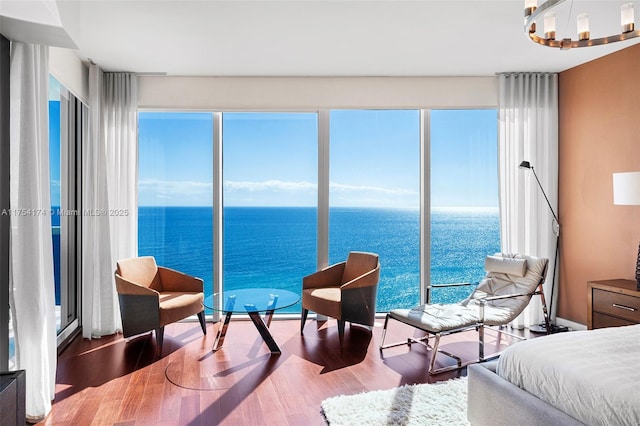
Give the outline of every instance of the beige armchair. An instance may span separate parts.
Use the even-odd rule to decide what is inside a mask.
[[[165,325],[181,320],[197,313],[204,335],[206,330],[203,301],[204,297],[202,280],[171,269],[157,266],[154,257],[148,256],[121,260],[117,261],[117,269],[115,273],[116,286],[119,299],[124,336],[128,337],[150,331],[155,330],[157,345],[157,355],[161,356]]]
[[[345,324],[347,322],[373,326],[376,310],[376,300],[380,269],[379,259],[377,254],[361,252],[350,252],[346,262],[340,262],[303,278],[301,331],[302,335],[309,310],[337,319],[338,325],[338,331],[341,346],[343,340]]]

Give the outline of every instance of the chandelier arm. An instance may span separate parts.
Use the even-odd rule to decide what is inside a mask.
[[[566,1],[567,0],[547,0],[534,10],[527,9],[526,12],[524,30],[531,40],[536,43],[542,45],[566,50],[572,48],[587,47],[600,45],[604,45],[616,42],[628,40],[633,38],[640,37],[640,30],[629,31],[614,35],[594,39],[578,40],[574,40],[567,38],[559,40],[545,38],[535,35],[535,22],[538,17],[547,11]]]

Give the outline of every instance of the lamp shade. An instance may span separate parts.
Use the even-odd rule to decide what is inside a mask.
[[[640,205],[640,172],[626,172],[624,173],[613,173],[613,182],[614,204],[617,205]]]

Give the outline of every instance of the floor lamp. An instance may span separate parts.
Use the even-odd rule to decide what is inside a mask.
[[[549,323],[550,330],[548,331],[545,323],[529,326],[530,331],[537,333],[554,333],[566,331],[569,329],[564,326],[559,326],[554,324],[553,311],[552,309],[553,305],[555,290],[555,279],[556,275],[559,251],[560,230],[560,226],[558,218],[538,178],[534,168],[529,161],[522,161],[518,167],[522,169],[529,169],[531,170],[544,197],[552,214],[556,226],[554,227],[553,231],[556,236],[556,244],[554,262],[551,286],[551,294],[549,306],[549,314],[550,318]]]

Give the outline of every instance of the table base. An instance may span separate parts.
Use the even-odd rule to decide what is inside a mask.
[[[274,311],[275,310],[267,310],[264,319],[260,315],[253,307],[253,305],[245,305],[248,314],[254,325],[269,348],[272,354],[281,354],[281,351],[270,332],[268,327],[270,326]],[[229,324],[232,316],[232,312],[228,311],[220,325],[212,349],[214,352],[222,348]]]

